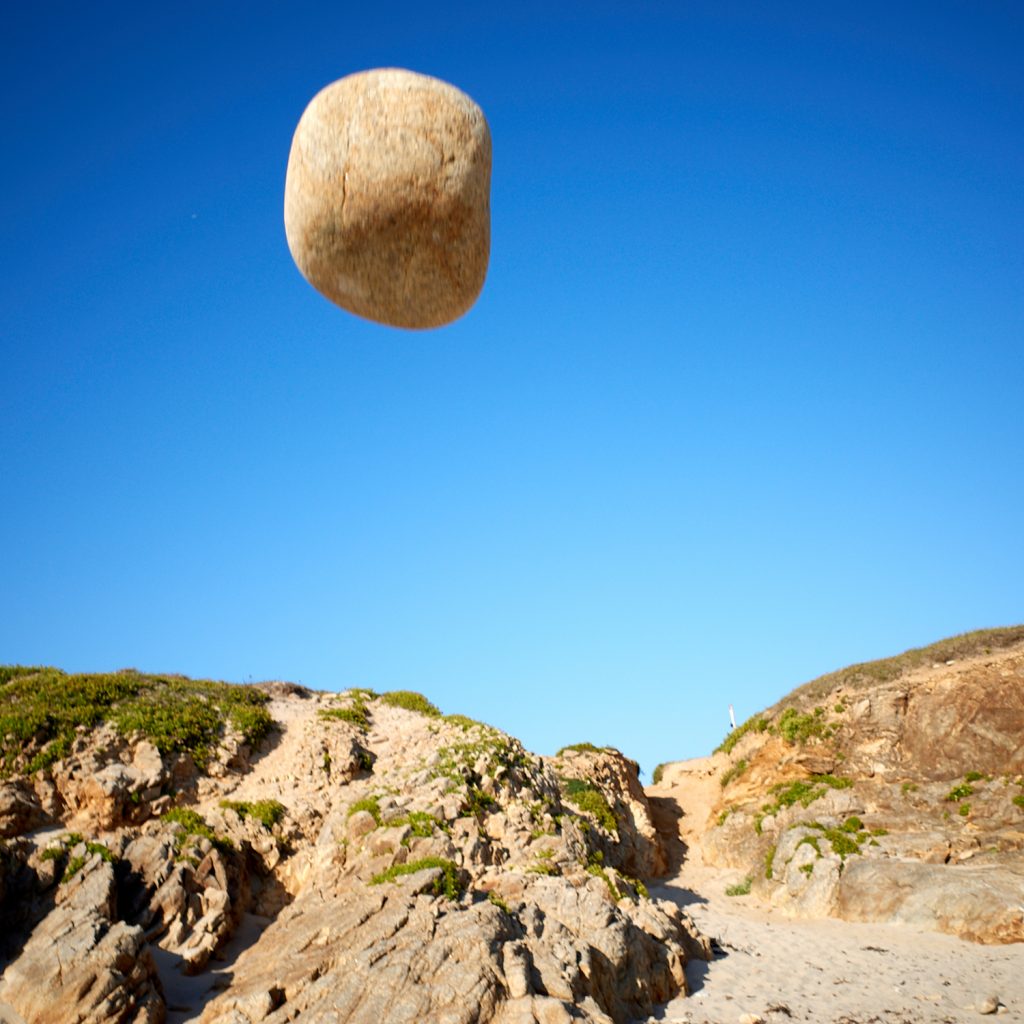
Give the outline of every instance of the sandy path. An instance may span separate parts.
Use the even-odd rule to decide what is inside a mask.
[[[689,846],[688,857],[676,876],[651,889],[652,896],[671,900],[685,907],[702,931],[715,941],[716,957],[710,964],[694,963],[687,968],[692,995],[670,1003],[649,1020],[690,1024],[737,1024],[748,1014],[772,1024],[795,1020],[827,1024],[957,1024],[989,1020],[1024,1022],[1024,945],[982,946],[938,933],[897,924],[863,924],[834,920],[794,920],[779,915],[754,897],[725,897],[725,886],[738,880],[738,874],[703,866],[693,835],[706,818],[715,783],[706,760],[686,762],[684,771],[667,772],[666,783],[649,791],[652,797],[676,799],[684,811],[678,830]],[[983,1003],[993,995],[1002,1003],[995,1017],[981,1015]]]

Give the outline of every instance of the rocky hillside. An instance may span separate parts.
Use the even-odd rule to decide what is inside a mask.
[[[292,1021],[542,1024],[626,1021],[685,991],[685,963],[710,956],[708,943],[675,904],[649,899],[644,880],[664,872],[667,860],[634,764],[618,753],[583,744],[544,761],[500,731],[461,716],[443,715],[420,694],[359,691],[327,696],[285,683],[248,687],[128,672],[72,677],[53,669],[0,668],[0,965],[0,1021],[42,1024],[200,1020],[209,1024]]]
[[[663,766],[660,784],[652,790],[657,802],[676,800],[683,808],[687,841],[706,863],[734,868],[762,899],[798,917],[830,915],[852,920],[912,922],[984,943],[1024,942],[1024,626],[968,634],[883,661],[854,666],[807,684],[729,734],[712,758]]]

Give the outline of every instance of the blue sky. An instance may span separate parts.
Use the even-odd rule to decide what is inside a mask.
[[[322,688],[418,689],[443,707],[497,723],[543,754],[578,740],[615,744],[645,765],[706,753],[725,733],[729,701],[744,718],[816,674],[969,629],[1024,621],[1024,249],[1024,14],[1017,3],[667,4],[427,5],[115,3],[12,8],[0,44],[5,159],[0,164],[4,267],[0,280],[0,559],[0,660],[94,670],[127,666],[236,680],[284,677]],[[282,230],[283,178],[292,133],[306,102],[329,81],[373,66],[402,66],[448,79],[474,97],[488,115],[494,146],[491,267],[482,296],[467,317],[440,331],[407,333],[359,321],[321,299],[292,265]]]

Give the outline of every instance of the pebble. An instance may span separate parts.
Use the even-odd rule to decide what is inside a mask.
[[[457,88],[436,78],[401,69],[378,69],[350,75],[325,87],[310,101],[295,131],[286,174],[284,216],[287,241],[296,266],[318,291],[346,310],[373,321],[404,328],[433,328],[452,322],[471,308],[482,289],[489,259],[491,140],[485,117],[475,102]]]
[[[998,1011],[1000,1003],[998,995],[991,995],[980,1002],[977,1007],[979,1014],[993,1014]]]

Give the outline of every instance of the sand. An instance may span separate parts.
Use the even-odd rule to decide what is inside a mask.
[[[649,796],[677,799],[686,810],[678,825],[688,853],[677,875],[650,889],[653,896],[674,901],[687,909],[702,932],[714,941],[715,957],[711,963],[692,962],[686,972],[692,995],[672,1001],[648,1020],[674,1024],[751,1024],[758,1019],[774,1024],[790,1020],[829,1024],[963,1024],[974,1021],[1024,1022],[1024,945],[983,946],[935,932],[898,924],[854,923],[834,919],[802,920],[787,918],[753,896],[727,897],[726,886],[740,881],[739,873],[703,865],[697,838],[717,786],[709,758],[673,765],[664,785],[649,788]],[[993,997],[999,1003],[991,1016],[981,1011]]]

